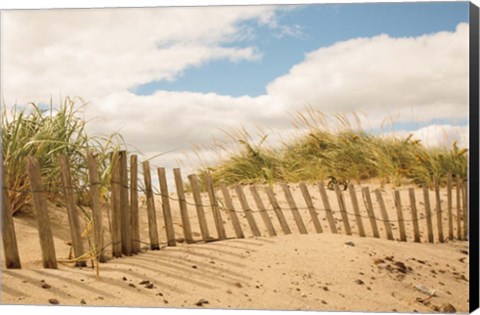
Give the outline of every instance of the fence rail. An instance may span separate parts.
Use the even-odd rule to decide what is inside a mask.
[[[235,238],[285,235],[292,234],[292,227],[301,234],[332,232],[367,237],[382,238],[380,225],[387,240],[395,240],[393,228],[398,229],[398,240],[404,242],[410,240],[422,242],[422,229],[427,235],[425,242],[435,243],[433,218],[437,232],[437,242],[441,243],[445,241],[443,230],[445,223],[448,231],[448,240],[466,240],[468,235],[468,192],[466,183],[448,176],[446,186],[446,208],[438,179],[434,178],[434,206],[432,211],[429,187],[423,187],[423,197],[418,200],[414,188],[392,190],[393,206],[390,210],[390,215],[396,214],[396,218],[390,218],[388,208],[384,198],[388,193],[378,188],[371,191],[369,186],[355,187],[352,183],[345,192],[335,185],[334,192],[337,207],[332,207],[332,202],[323,182],[318,182],[314,190],[304,183],[297,185],[301,192],[297,201],[290,185],[281,183],[278,188],[267,185],[250,185],[248,191],[243,184],[229,187],[223,182],[216,188],[209,174],[203,179],[206,186],[206,193],[202,196],[197,175],[188,175],[191,193],[186,193],[180,168],[173,169],[176,193],[169,194],[165,168],[158,168],[159,190],[152,186],[151,168],[148,161],[143,161],[143,182],[139,186],[138,161],[137,155],[130,155],[130,169],[126,150],[111,154],[111,189],[109,193],[109,226],[103,226],[98,163],[92,152],[87,152],[89,182],[81,188],[86,189],[90,195],[93,248],[87,254],[83,248],[79,220],[79,210],[75,202],[74,193],[80,187],[72,187],[68,157],[60,156],[62,188],[57,191],[64,193],[76,265],[84,266],[87,259],[93,258],[98,262],[105,263],[108,259],[106,249],[110,248],[112,258],[141,253],[141,244],[148,244],[151,250],[160,250],[157,214],[154,195],[160,196],[163,217],[161,230],[165,230],[166,246],[176,246],[179,239],[175,233],[175,224],[181,225],[182,238],[186,243],[205,242]],[[27,167],[31,188],[27,193],[31,193],[37,221],[44,268],[57,268],[57,261],[45,194],[51,192],[44,189],[40,172],[40,165],[35,157],[27,157]],[[2,182],[3,203],[2,220],[3,224],[2,231],[6,268],[21,268],[20,258],[7,195],[11,189]],[[140,207],[139,193],[143,194],[146,206],[149,241],[141,240],[139,215]],[[198,224],[202,240],[196,240],[192,231],[193,222]],[[207,215],[212,215],[216,238],[210,234]],[[407,223],[411,223],[413,237],[409,236]],[[403,201],[401,192],[408,192],[407,202]],[[278,201],[282,191],[284,196],[284,206]],[[104,229],[108,229],[110,240],[105,240]],[[245,219],[244,225],[250,233],[242,228],[241,219]],[[237,209],[232,196],[237,196]],[[191,196],[194,202],[188,201],[187,195]],[[174,222],[174,217],[180,217],[179,222]],[[327,221],[328,225],[322,226],[322,221]],[[178,214],[176,208],[171,205],[178,204]],[[314,227],[309,232],[310,222]],[[256,215],[262,219],[257,223]],[[323,207],[319,206],[319,198]]]

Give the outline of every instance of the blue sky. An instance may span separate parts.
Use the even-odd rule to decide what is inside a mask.
[[[381,34],[387,34],[392,37],[412,37],[444,31],[454,31],[459,22],[468,22],[468,2],[431,2],[429,3],[415,3],[319,4],[300,6],[293,9],[280,12],[278,16],[279,24],[297,30],[297,34],[281,35],[281,29],[273,29],[267,25],[260,25],[255,21],[242,22],[242,26],[250,29],[254,35],[240,42],[224,43],[223,46],[254,46],[262,53],[262,58],[257,61],[244,60],[236,62],[226,59],[214,60],[197,67],[187,68],[172,81],[160,80],[137,86],[131,89],[136,95],[150,95],[158,90],[214,93],[236,97],[245,95],[256,96],[265,94],[265,86],[276,78],[287,73],[292,66],[301,62],[307,53],[316,49],[329,46],[337,42],[360,37],[370,37]]]

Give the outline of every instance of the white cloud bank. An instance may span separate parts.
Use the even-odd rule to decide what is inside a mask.
[[[378,127],[386,116],[393,116],[400,122],[426,123],[436,120],[460,121],[468,119],[468,24],[459,24],[455,32],[443,32],[410,38],[392,38],[386,35],[348,40],[307,53],[304,61],[292,67],[288,73],[274,80],[266,87],[267,94],[256,97],[234,97],[210,93],[174,92],[160,91],[148,96],[138,96],[128,91],[135,86],[155,80],[174,80],[188,67],[199,66],[214,59],[245,60],[257,61],[263,53],[253,46],[241,46],[241,39],[252,35],[252,30],[242,27],[241,21],[252,20],[282,31],[276,19],[276,7],[248,7],[132,9],[65,11],[8,12],[4,15],[2,53],[3,96],[9,105],[15,101],[46,100],[52,95],[79,95],[91,101],[87,111],[87,117],[100,117],[91,128],[95,131],[106,133],[119,129],[128,143],[132,143],[145,152],[164,152],[174,150],[189,150],[192,143],[203,143],[211,141],[212,137],[223,138],[219,130],[245,126],[247,130],[253,130],[258,123],[278,131],[291,129],[289,113],[301,110],[306,103],[326,113],[356,111],[366,113],[371,127]],[[452,144],[444,142],[445,133],[437,130],[452,130],[459,127],[431,125],[416,132],[426,145]],[[167,166],[175,162],[166,156],[161,158]],[[453,132],[447,131],[451,138],[455,136]]]

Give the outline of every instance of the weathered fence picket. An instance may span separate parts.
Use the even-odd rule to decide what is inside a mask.
[[[120,186],[121,218],[121,240],[122,254],[128,256],[132,256],[132,245],[131,222],[131,217],[129,199],[128,170],[127,151],[119,151],[120,173],[120,178],[121,182]]]
[[[58,158],[60,169],[62,186],[65,199],[65,203],[67,210],[68,221],[69,221],[71,239],[74,256],[76,258],[82,257],[85,253],[82,241],[79,214],[76,206],[75,195],[73,189],[72,181],[70,171],[70,164],[68,156],[64,155],[60,155]],[[79,267],[86,267],[86,260],[79,260],[74,264]]]
[[[116,258],[122,256],[121,239],[121,218],[120,220],[121,212],[121,168],[119,156],[118,152],[114,152],[111,156],[112,173],[111,176],[111,207],[112,211],[111,230],[112,252],[112,256]]]
[[[438,241],[441,243],[445,242],[444,241],[443,228],[442,211],[441,206],[440,187],[439,180],[437,176],[434,176],[434,182],[435,196],[436,204],[435,208],[437,221]]]
[[[208,241],[212,239],[209,232],[204,209],[200,192],[197,176],[193,174],[188,176],[196,208],[197,216],[199,223],[203,241]]]
[[[253,236],[261,236],[261,234],[256,222],[252,213],[252,209],[250,207],[244,194],[243,189],[241,185],[235,185],[235,190],[243,210],[245,214],[245,216],[252,232]]]
[[[393,236],[392,229],[388,214],[386,208],[384,200],[381,192],[380,189],[376,189],[375,192],[376,198],[380,208],[383,223],[384,223],[385,232],[388,240],[394,240]]]
[[[403,216],[403,211],[401,202],[400,191],[396,190],[395,189],[394,194],[395,205],[397,213],[397,218],[399,226],[400,241],[406,242],[407,240],[406,233],[405,224]]]
[[[463,215],[461,207],[461,182],[459,177],[457,177],[456,180],[456,199],[457,219],[457,236],[458,240],[462,240],[463,238],[462,227]]]
[[[155,204],[153,192],[152,187],[151,176],[150,165],[148,161],[143,161],[143,175],[144,179],[145,191],[147,210],[147,214],[149,231],[150,249],[153,250],[158,250],[160,249],[158,233],[157,224]]]
[[[429,243],[433,243],[434,241],[433,231],[432,216],[430,202],[429,190],[427,186],[423,186],[424,205],[425,209],[425,214],[427,225],[427,238]]]
[[[301,234],[308,234],[307,230],[300,214],[298,209],[288,185],[283,183],[281,186],[284,192],[285,196],[293,215],[294,219]]]
[[[208,175],[205,176],[205,181],[209,198],[210,203],[218,236],[220,240],[226,239],[226,234],[222,218],[221,213],[215,193],[213,182],[212,178]]]
[[[39,163],[36,157],[31,156],[26,158],[27,173],[30,181],[30,185],[32,192],[32,199],[38,225],[38,229],[42,254],[43,267],[50,269],[57,269],[57,263],[55,249],[48,210],[44,189],[43,182],[41,176]]]
[[[364,237],[366,236],[363,224],[358,201],[356,194],[355,188],[353,184],[350,184],[348,188],[352,204],[353,209],[355,214],[355,217],[359,232],[360,237]]]
[[[349,222],[348,216],[342,192],[337,184],[336,186],[335,184],[335,190],[338,204],[342,218],[343,224],[344,224],[345,234],[350,235],[352,235],[351,228]]]
[[[319,190],[321,195],[321,197],[325,210],[326,217],[330,227],[331,232],[335,234],[338,233],[337,230],[336,224],[335,222],[330,204],[327,193],[326,194],[325,186],[323,182],[319,182],[318,185]]]
[[[173,170],[177,193],[179,203],[182,225],[186,243],[192,243],[194,242],[192,234],[190,222],[184,190],[184,186],[182,178],[181,171],[179,168],[174,168]]]
[[[2,222],[2,227],[1,225],[2,233],[2,240],[4,252],[5,263],[6,269],[21,269],[21,265],[14,223],[7,191],[6,184],[5,172],[2,166]]]
[[[162,208],[164,219],[164,223],[166,231],[167,241],[167,246],[176,246],[176,242],[172,215],[171,211],[169,194],[166,176],[165,168],[157,168],[158,176],[160,187],[160,191],[162,203]]]
[[[276,198],[272,188],[270,186],[266,186],[265,188],[265,192],[272,206],[281,226],[282,230],[285,235],[291,234],[291,231],[289,227],[285,217],[279,204]]]
[[[256,188],[253,184],[250,188],[251,193],[257,206],[257,208],[267,229],[269,236],[275,236],[277,235],[273,225],[269,217],[265,207],[261,198]]]
[[[316,232],[319,233],[323,233],[323,231],[322,227],[318,218],[318,215],[313,204],[311,196],[307,187],[305,183],[300,183],[299,186],[303,196],[312,220]]]
[[[447,191],[447,205],[448,225],[448,237],[449,241],[454,239],[453,218],[452,209],[453,205],[452,194],[452,183],[451,174],[448,174],[447,177],[446,187]]]
[[[370,189],[367,186],[362,188],[362,193],[370,222],[372,230],[373,236],[373,237],[378,238],[380,238],[379,232],[375,216],[374,209],[370,193]]]
[[[104,264],[107,260],[104,247],[103,222],[101,209],[100,192],[100,179],[98,167],[96,159],[92,152],[87,152],[87,160],[89,176],[90,188],[90,195],[92,206],[92,216],[94,228],[94,238],[95,250],[98,256],[98,261]]]
[[[245,237],[241,227],[240,222],[233,204],[229,190],[225,183],[222,182],[220,185],[225,205],[226,208],[230,217],[232,224],[234,228],[235,234],[237,238],[243,238]]]
[[[409,196],[411,209],[414,238],[414,242],[421,242],[420,236],[420,232],[418,219],[418,215],[417,211],[416,202],[415,189],[413,188],[409,188]]]
[[[132,244],[132,253],[136,254],[140,252],[141,248],[139,217],[138,191],[138,160],[137,155],[130,155],[130,204],[131,222]]]

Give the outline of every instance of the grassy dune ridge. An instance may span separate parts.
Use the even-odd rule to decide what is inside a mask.
[[[267,135],[257,144],[252,143],[250,135],[244,131],[233,132],[229,135],[241,145],[229,157],[201,170],[200,173],[209,173],[215,182],[223,181],[228,184],[239,183],[262,183],[312,181],[323,180],[330,176],[359,182],[370,179],[378,179],[383,183],[398,185],[407,184],[432,185],[432,178],[434,174],[444,182],[448,174],[465,180],[467,176],[468,152],[467,148],[459,148],[455,140],[449,148],[429,148],[423,145],[420,140],[414,140],[413,133],[403,138],[366,132],[360,126],[360,121],[356,115],[357,125],[353,125],[346,115],[336,115],[328,116],[314,109],[307,109],[306,114],[298,113],[295,117],[294,126],[307,132],[293,140],[274,147],[266,147]],[[224,150],[223,146],[218,149]]]

